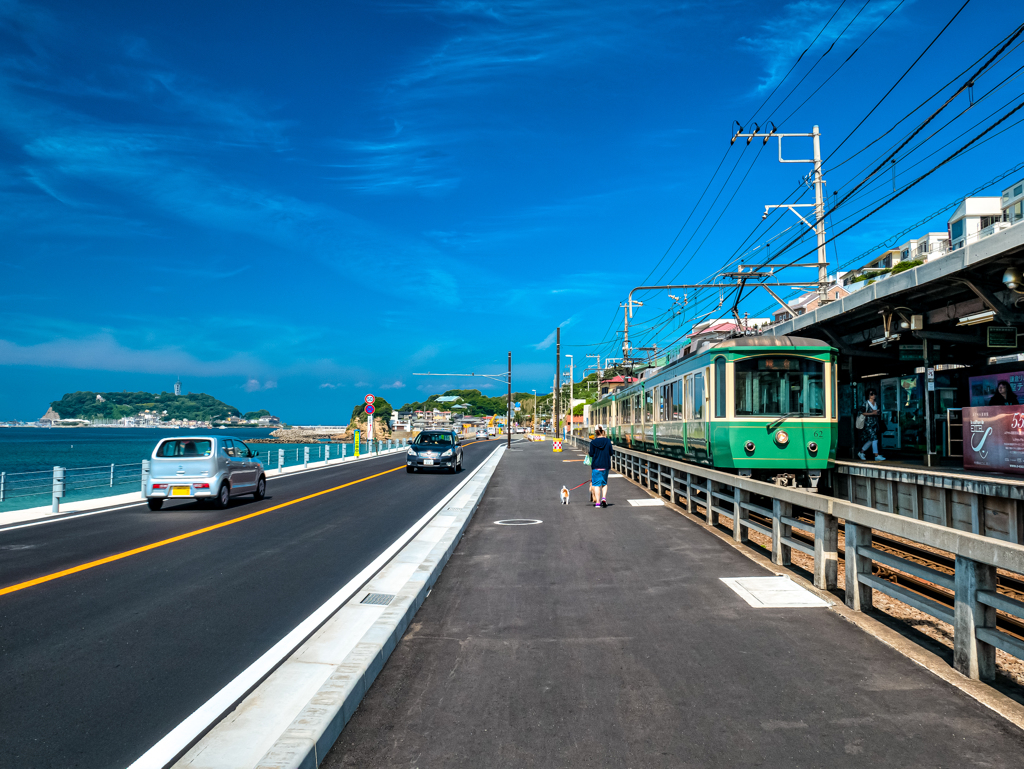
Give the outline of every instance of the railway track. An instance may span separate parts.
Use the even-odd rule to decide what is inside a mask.
[[[925,548],[884,535],[875,533],[872,537],[872,546],[944,573],[954,574],[955,559],[947,555],[935,553]],[[873,573],[920,595],[952,608],[954,604],[954,594],[950,590],[875,562],[873,566]],[[1024,580],[1000,573],[997,576],[997,588],[999,592],[1017,600],[1024,600]],[[997,611],[997,627],[1024,641],[1024,622],[1010,615]],[[813,546],[813,537],[805,532],[794,529],[791,536]],[[771,519],[750,512],[751,519],[770,527]],[[813,519],[803,515],[795,515],[799,519],[813,524]],[[839,559],[845,559],[844,548],[839,547]],[[844,527],[840,524],[839,531],[844,533]]]

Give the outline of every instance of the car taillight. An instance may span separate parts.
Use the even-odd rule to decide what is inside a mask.
[[[196,488],[209,489],[210,485],[207,483],[194,483],[193,485],[195,489]]]
[[[165,489],[167,488],[167,484],[153,484],[152,488],[155,489]]]

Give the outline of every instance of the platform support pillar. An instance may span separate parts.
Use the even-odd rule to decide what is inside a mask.
[[[782,537],[791,537],[791,526],[783,523],[782,517],[792,517],[792,504],[778,499],[773,499],[772,536],[772,562],[779,566],[791,566],[791,548],[782,541]]]
[[[996,568],[958,555],[955,561],[954,651],[954,666],[957,671],[972,679],[990,681],[995,678],[995,647],[978,639],[976,632],[979,628],[996,629],[996,610],[978,601],[978,591],[996,591]]]
[[[815,552],[814,561],[814,586],[822,590],[831,590],[837,588],[838,566],[838,519],[828,512],[816,511],[815,516],[814,545]]]
[[[695,514],[692,502],[692,476],[690,473],[686,473],[686,480],[685,495],[687,512],[691,514]]]
[[[714,498],[713,494],[714,490],[714,483],[710,478],[705,478],[705,520],[708,525],[717,525],[719,521],[717,512],[713,510]]]
[[[860,575],[871,575],[872,561],[870,557],[859,554],[859,550],[871,547],[872,533],[870,528],[846,522],[845,529],[845,604],[855,611],[865,611],[872,607],[873,589],[861,580]]]

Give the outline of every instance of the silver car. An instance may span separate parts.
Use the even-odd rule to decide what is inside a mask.
[[[166,499],[213,501],[218,508],[226,508],[232,496],[252,494],[256,500],[264,499],[266,488],[264,469],[256,454],[237,438],[216,436],[189,436],[163,439],[157,444],[150,461],[150,475],[146,485],[146,495],[150,510],[159,510]]]

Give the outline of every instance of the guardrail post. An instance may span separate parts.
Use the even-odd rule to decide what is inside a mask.
[[[713,510],[713,506],[715,498],[713,495],[714,487],[714,482],[708,478],[705,478],[705,520],[708,525],[717,525],[719,521],[719,517],[717,512]]]
[[[792,504],[778,499],[773,499],[772,536],[772,563],[781,566],[789,566],[791,562],[791,548],[782,541],[782,537],[791,537],[791,526],[783,524],[782,517],[792,517]]]
[[[743,507],[743,504],[748,503],[750,494],[738,486],[734,488],[734,503],[733,538],[736,543],[746,543],[749,539],[749,532],[748,528],[740,523],[746,521],[749,517],[749,511]]]
[[[873,589],[859,579],[861,574],[871,575],[872,561],[870,557],[859,555],[859,548],[871,548],[872,533],[870,528],[855,524],[846,521],[845,530],[845,573],[846,577],[845,592],[845,604],[856,611],[865,611],[872,607]]]
[[[838,519],[828,512],[815,511],[814,548],[814,586],[823,590],[830,590],[837,587],[838,567]],[[831,501],[829,507],[831,511]]]
[[[150,460],[142,460],[141,465],[141,494],[144,499],[146,496],[146,489],[150,475]]]
[[[341,444],[341,459],[343,462],[346,457],[347,444],[346,446],[346,444]]]
[[[685,496],[686,500],[687,512],[691,514],[695,514],[692,503],[692,475],[687,471],[686,476]]]
[[[113,462],[110,467],[110,487],[113,487],[114,483],[115,464],[114,466]]]
[[[996,591],[996,568],[958,555],[955,560],[954,650],[954,666],[957,671],[970,678],[990,681],[995,678],[995,647],[978,639],[976,633],[978,628],[996,628],[996,609],[980,603],[977,598],[978,591]]]
[[[329,464],[330,458],[330,453],[331,445],[327,444],[324,450],[325,454],[324,455],[324,459],[325,465]]]
[[[309,461],[310,457],[310,447],[306,446],[304,448],[303,462],[304,460],[304,468],[308,468]]]
[[[285,460],[285,449],[278,449],[278,470],[279,474],[283,472]]]
[[[59,510],[60,499],[65,495],[65,468],[58,466],[54,466],[53,471],[52,508],[52,513],[57,514]]]
[[[5,480],[6,472],[0,472],[0,503],[5,502]]]

